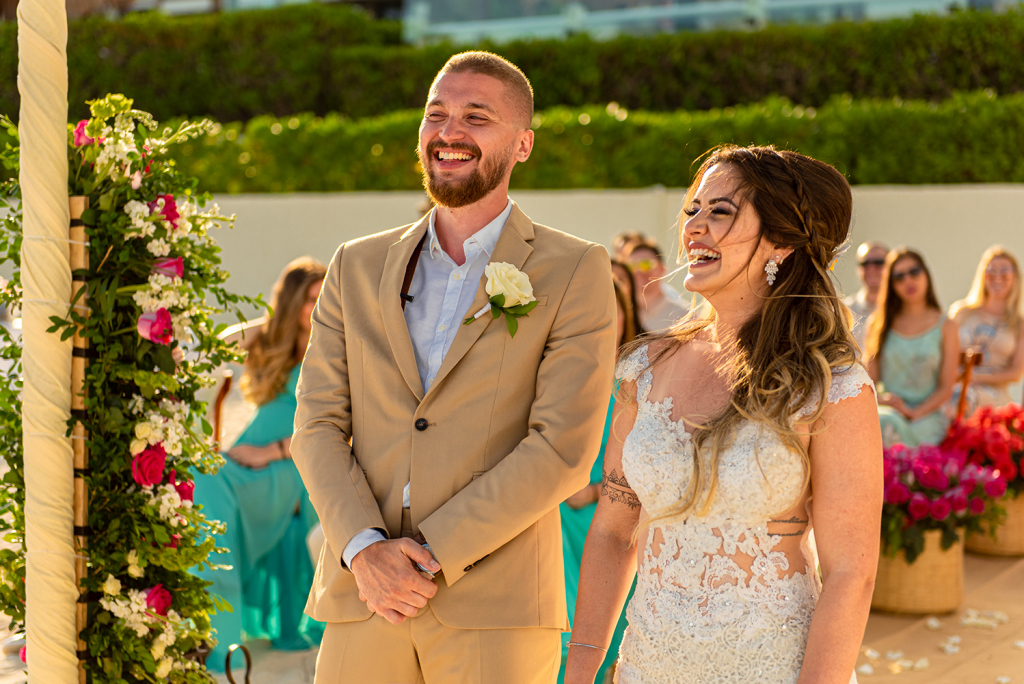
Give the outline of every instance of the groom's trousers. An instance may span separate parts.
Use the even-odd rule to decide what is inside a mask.
[[[552,684],[556,681],[561,655],[560,630],[545,628],[493,629],[457,629],[443,626],[427,606],[415,617],[395,626],[377,614],[366,621],[328,624],[322,641],[316,666],[315,684]]]

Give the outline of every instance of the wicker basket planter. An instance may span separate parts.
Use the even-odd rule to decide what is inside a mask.
[[[982,554],[1000,556],[1024,556],[1024,493],[1014,498],[1008,497],[1002,502],[1006,511],[1005,521],[996,530],[995,540],[988,533],[973,533],[968,536],[966,542],[967,550]]]
[[[906,614],[935,614],[955,611],[963,601],[963,537],[946,551],[941,549],[941,530],[929,530],[924,532],[925,543],[924,550],[912,564],[907,562],[902,551],[894,558],[881,555],[872,602],[873,609]]]

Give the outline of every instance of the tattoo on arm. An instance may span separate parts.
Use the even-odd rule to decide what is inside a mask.
[[[777,519],[770,520],[771,523],[784,524],[793,524],[806,525],[808,520],[799,518],[797,515],[785,520]],[[781,532],[769,533],[775,536],[785,537],[795,536],[802,536],[805,532],[805,527],[793,532]]]
[[[636,509],[640,508],[641,504],[639,499],[635,492],[630,488],[629,484],[624,475],[620,476],[614,468],[609,472],[605,473],[601,486],[601,495],[607,497],[611,503],[623,503],[631,509]]]

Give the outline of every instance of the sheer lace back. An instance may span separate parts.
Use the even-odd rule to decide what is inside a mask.
[[[619,682],[796,682],[819,589],[813,545],[810,498],[806,498],[804,462],[768,428],[747,421],[740,426],[731,445],[720,456],[717,491],[706,514],[653,523],[640,540],[637,589],[628,611],[630,627],[622,646]],[[638,408],[634,424],[623,443],[623,472],[649,515],[671,507],[684,497],[693,475],[693,448],[684,422],[672,420],[673,396],[654,402],[649,401],[654,378],[645,345],[621,362],[616,375],[621,382],[635,383]],[[859,394],[864,386],[874,387],[863,368],[858,365],[834,375],[827,399],[832,404]],[[800,544],[768,529],[780,516],[799,518]],[[796,414],[812,415],[821,398],[812,397]],[[806,504],[786,514],[786,507],[806,500]]]

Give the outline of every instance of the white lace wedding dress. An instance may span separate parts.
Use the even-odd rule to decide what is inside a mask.
[[[783,537],[768,533],[770,518],[802,494],[804,471],[800,456],[787,449],[774,433],[748,421],[739,430],[732,445],[722,454],[717,492],[707,516],[654,524],[643,537],[635,594],[627,610],[628,626],[620,648],[616,680],[617,684],[795,684],[799,676],[812,616],[820,590],[811,526],[809,500],[800,554],[793,558],[776,549]],[[692,474],[692,450],[685,424],[672,419],[672,396],[658,402],[647,401],[653,381],[645,345],[621,362],[616,376],[622,381],[636,382],[638,411],[633,428],[624,441],[622,464],[625,477],[648,513],[671,506],[683,498]],[[841,374],[835,372],[827,401],[834,402],[860,394],[864,386],[874,388],[865,370],[858,365]],[[812,400],[801,412],[811,414],[819,400]]]

